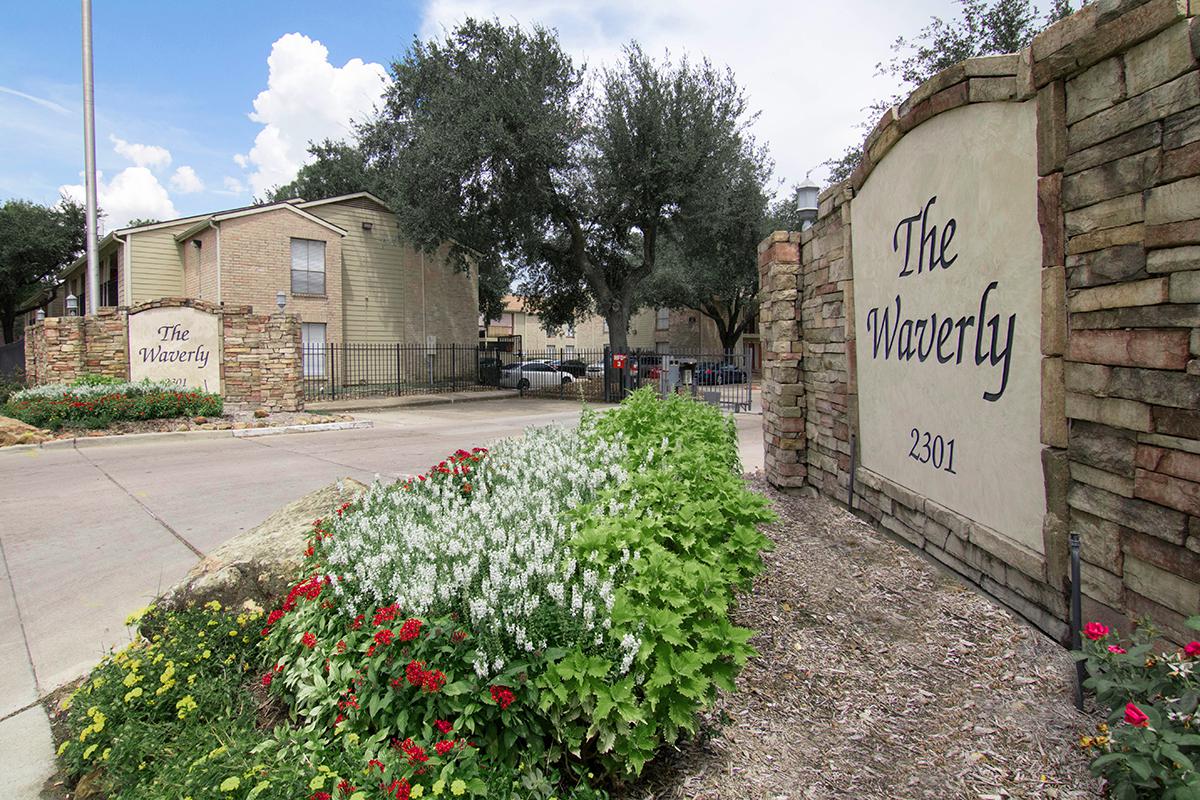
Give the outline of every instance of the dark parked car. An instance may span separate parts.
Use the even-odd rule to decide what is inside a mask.
[[[567,359],[567,360],[551,362],[562,371],[570,374],[576,378],[582,378],[586,377],[587,369],[587,364],[581,360],[575,359]]]
[[[747,378],[745,371],[733,364],[713,362],[699,362],[695,368],[695,379],[698,385],[736,384],[745,382]]]

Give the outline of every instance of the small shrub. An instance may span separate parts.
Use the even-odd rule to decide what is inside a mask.
[[[1156,653],[1152,644],[1158,633],[1148,621],[1138,626],[1124,645],[1117,634],[1101,623],[1093,622],[1085,626],[1083,650],[1074,656],[1085,661],[1089,676],[1084,686],[1095,692],[1098,703],[1110,710],[1108,719],[1095,736],[1083,736],[1080,745],[1096,753],[1090,769],[1109,783],[1108,795],[1119,800],[1158,798],[1180,800],[1200,797],[1200,734],[1197,707],[1200,696],[1200,642],[1195,640],[1176,652]],[[1189,627],[1200,630],[1200,616],[1188,620]]]
[[[82,376],[80,380],[101,379],[99,383],[84,382],[77,385],[51,384],[25,389],[13,394],[4,407],[4,414],[38,427],[54,429],[65,427],[104,428],[110,426],[113,422],[198,416],[219,416],[224,408],[221,395],[194,390],[180,390],[172,384],[146,381],[134,383],[111,383],[101,376]]]
[[[74,387],[89,386],[109,386],[118,385],[125,382],[122,379],[112,376],[87,373],[83,373],[71,382],[70,386]]]

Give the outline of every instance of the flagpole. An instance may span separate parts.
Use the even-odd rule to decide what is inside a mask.
[[[94,91],[92,39],[92,15],[91,0],[82,0],[82,41],[85,157],[87,266],[86,313],[96,314],[99,300],[99,268],[97,246],[97,198],[95,152]]]

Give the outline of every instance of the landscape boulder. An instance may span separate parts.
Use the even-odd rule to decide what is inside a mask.
[[[0,416],[0,447],[22,444],[39,444],[52,438],[50,433],[15,419]]]
[[[339,506],[358,497],[367,487],[355,479],[345,478],[306,495],[282,508],[256,527],[235,537],[211,552],[190,571],[185,578],[165,593],[158,601],[160,608],[179,609],[192,604],[198,605],[214,600],[227,607],[239,606],[249,601],[265,608],[286,593],[297,579],[314,520],[332,515]]]

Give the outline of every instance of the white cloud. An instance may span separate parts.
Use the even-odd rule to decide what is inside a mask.
[[[424,12],[421,37],[441,36],[467,15],[558,29],[562,44],[571,55],[592,65],[612,64],[626,42],[635,38],[649,55],[660,58],[667,49],[673,56],[708,57],[717,65],[729,65],[747,92],[752,109],[761,112],[753,130],[758,140],[769,144],[778,176],[793,184],[822,161],[836,156],[862,136],[855,126],[867,117],[864,107],[895,92],[895,81],[875,75],[876,64],[890,57],[889,47],[898,35],[910,36],[921,29],[932,14],[948,17],[957,11],[951,0],[913,0],[903,3],[881,3],[876,0],[842,0],[832,3],[782,3],[770,0],[655,0],[595,0],[586,4],[567,0],[430,0]],[[823,167],[812,172],[817,181],[826,173]]]
[[[0,93],[4,93],[21,98],[47,109],[63,115],[68,115],[71,113],[69,109],[59,104],[48,99],[36,96],[4,86],[0,86]]]
[[[241,181],[231,176],[225,176],[223,179],[223,185],[226,192],[235,193],[239,194],[244,192],[245,188]]]
[[[204,190],[204,184],[192,167],[184,165],[177,168],[170,178],[170,184],[173,189],[183,194],[196,193]]]
[[[166,190],[151,171],[144,166],[126,167],[109,182],[105,182],[103,173],[97,174],[97,190],[99,207],[104,214],[101,227],[105,230],[113,230],[125,226],[129,220],[138,218],[164,220],[179,216]],[[60,194],[65,194],[80,203],[85,202],[85,189],[83,185],[65,185],[59,187]]]
[[[255,170],[247,177],[254,194],[260,194],[272,187],[292,180],[300,166],[308,160],[307,144],[327,138],[342,139],[352,133],[351,123],[368,117],[380,99],[387,80],[386,72],[382,65],[354,58],[338,68],[329,63],[327,47],[299,33],[288,33],[274,42],[268,61],[268,87],[256,97],[250,119],[263,125],[249,154],[235,156],[238,165]]]
[[[110,139],[114,146],[114,151],[139,167],[164,168],[170,164],[171,160],[170,152],[165,148],[159,146],[128,142],[114,135],[110,135]]]

